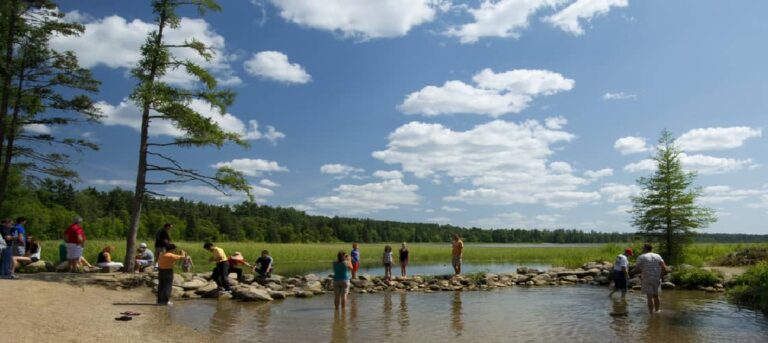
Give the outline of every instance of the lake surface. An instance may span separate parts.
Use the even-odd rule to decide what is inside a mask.
[[[481,272],[501,273],[516,272],[518,267],[525,267],[534,268],[540,270],[548,270],[552,265],[534,262],[530,263],[485,262],[481,263],[462,263],[462,274]],[[442,263],[408,264],[407,271],[407,275],[449,275],[454,273],[450,261]],[[299,262],[294,265],[289,263],[281,265],[282,268],[289,270],[294,273],[302,275],[312,273],[323,276],[331,274],[331,262],[315,264],[310,264],[303,262]],[[361,265],[359,272],[361,274],[377,275],[384,276],[384,269],[383,265],[374,263],[375,264]],[[400,276],[400,266],[396,262],[392,268],[392,272],[393,276]],[[285,274],[281,274],[279,271],[275,273],[285,276],[291,276],[291,273]]]
[[[739,310],[727,302],[721,294],[711,294],[698,291],[669,291],[662,294],[662,313],[652,317],[647,314],[644,295],[629,293],[625,303],[607,298],[607,288],[588,286],[563,286],[534,288],[518,287],[471,292],[350,294],[348,308],[342,313],[334,313],[331,294],[307,299],[290,299],[268,303],[248,303],[208,300],[180,301],[168,309],[170,319],[216,337],[225,342],[403,342],[428,340],[434,342],[735,342],[765,342],[768,335],[768,321],[762,314],[748,310]],[[611,312],[628,314],[612,317]]]

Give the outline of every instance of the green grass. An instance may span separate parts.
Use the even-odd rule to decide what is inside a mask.
[[[744,274],[733,281],[736,286],[729,290],[727,294],[729,299],[735,302],[740,306],[759,309],[768,315],[768,262],[761,262],[756,265],[748,269]]]
[[[711,287],[722,282],[722,278],[718,273],[697,268],[693,268],[685,270],[679,271],[672,274],[672,282],[677,286],[692,289],[696,288],[700,286],[705,287]]]
[[[464,252],[464,261],[471,263],[501,262],[530,263],[539,263],[574,268],[591,261],[613,261],[616,255],[622,251],[628,244],[611,244],[580,246],[575,247],[569,246],[543,245],[539,247],[516,247],[512,245],[498,246],[467,243]],[[263,249],[268,250],[275,260],[276,273],[283,275],[299,274],[328,268],[339,250],[351,251],[350,243],[294,244],[276,244],[252,242],[220,242],[219,245],[230,255],[236,251],[241,252],[249,263],[253,263]],[[759,244],[693,244],[685,252],[689,264],[700,266],[740,249]],[[450,261],[451,250],[450,244],[408,244],[412,264],[424,264]],[[202,242],[177,242],[178,247],[187,251],[192,257],[195,265],[194,270],[199,272],[212,270],[212,264],[208,262],[210,254],[202,248]],[[117,249],[113,255],[120,261],[125,254],[125,241],[94,241],[87,242],[84,256],[93,264],[98,253],[106,245],[114,245]],[[380,265],[381,255],[386,244],[360,244],[363,265]],[[58,261],[58,249],[59,241],[48,241],[43,243],[43,260]],[[640,251],[641,244],[630,244],[635,251]],[[399,249],[399,244],[392,244],[393,250]],[[150,246],[154,243],[147,241]]]

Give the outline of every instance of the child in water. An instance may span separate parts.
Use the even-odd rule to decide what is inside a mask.
[[[393,256],[392,249],[390,245],[386,245],[384,251],[383,258],[383,262],[385,269],[385,278],[387,281],[391,281],[392,275],[392,270]]]

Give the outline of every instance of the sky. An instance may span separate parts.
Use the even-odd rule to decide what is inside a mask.
[[[767,144],[761,128],[768,125],[768,47],[763,42],[768,33],[768,2],[753,0],[730,7],[719,1],[603,0],[492,0],[470,1],[421,0],[220,0],[223,10],[201,16],[191,8],[181,10],[181,26],[167,34],[169,44],[194,37],[209,45],[216,54],[210,61],[201,61],[188,51],[174,50],[178,56],[201,62],[223,86],[238,93],[236,101],[223,115],[196,101],[189,106],[251,142],[248,150],[234,144],[218,148],[166,150],[188,166],[209,174],[224,165],[245,173],[258,203],[300,209],[307,213],[491,228],[571,228],[602,231],[632,232],[629,199],[640,192],[635,180],[654,172],[651,156],[663,128],[675,135],[685,169],[698,172],[696,183],[704,191],[700,203],[716,210],[719,220],[703,232],[764,233],[768,211]],[[76,156],[80,187],[133,189],[137,162],[140,118],[138,108],[127,98],[136,83],[128,73],[140,58],[139,46],[154,27],[149,1],[90,1],[59,1],[67,19],[85,24],[86,32],[79,37],[56,37],[51,44],[56,50],[74,50],[83,66],[90,68],[103,87],[95,97],[104,117],[99,125],[85,124],[63,128],[32,126],[26,130],[89,138],[101,144],[101,150]],[[243,202],[243,194],[222,194],[196,183],[152,188],[163,195],[220,204]],[[152,122],[151,139],[161,141],[181,135],[169,122]],[[195,80],[177,69],[166,74],[164,81],[180,87],[195,87]]]

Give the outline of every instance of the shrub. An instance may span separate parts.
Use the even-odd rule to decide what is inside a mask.
[[[730,289],[727,294],[728,298],[740,306],[758,309],[768,314],[768,262],[760,262],[755,266],[750,268],[742,275],[733,281],[736,286]]]
[[[696,268],[692,268],[684,270],[673,273],[671,277],[673,283],[677,286],[687,288],[710,287],[722,282],[722,278],[718,273]]]

